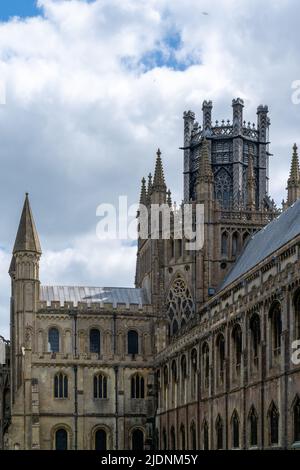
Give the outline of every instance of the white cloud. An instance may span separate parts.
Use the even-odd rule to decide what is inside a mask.
[[[240,2],[236,0],[173,0],[99,0],[94,2],[39,0],[44,16],[24,20],[16,19],[0,25],[0,74],[6,82],[6,105],[0,108],[0,140],[1,144],[0,207],[2,218],[1,245],[3,249],[0,272],[2,294],[1,327],[7,322],[9,287],[6,265],[15,235],[24,191],[29,191],[44,252],[42,260],[42,281],[57,283],[132,284],[134,276],[135,248],[91,242],[90,237],[96,225],[95,209],[100,202],[115,202],[118,194],[128,194],[131,203],[138,197],[140,178],[153,169],[156,147],[161,147],[166,168],[167,182],[178,202],[182,194],[182,155],[178,148],[182,145],[182,114],[185,109],[193,109],[201,122],[201,104],[204,99],[214,100],[214,119],[231,118],[231,98],[241,95],[245,100],[245,120],[255,121],[256,107],[262,102],[270,106],[272,153],[276,154],[271,159],[271,193],[279,202],[285,194],[285,182],[288,174],[292,143],[299,140],[299,123],[300,107],[291,103],[291,83],[300,77],[298,56],[300,3],[294,0]],[[173,56],[181,63],[194,63],[183,71],[161,66],[149,70],[142,64],[146,53],[156,54],[160,47],[167,57],[169,46],[165,36],[177,31],[182,43]]]

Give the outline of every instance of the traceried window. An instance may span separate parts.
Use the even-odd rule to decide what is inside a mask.
[[[94,376],[93,385],[93,390],[94,398],[97,399],[106,399],[107,397],[107,377],[102,374],[98,374]]]
[[[229,209],[231,205],[231,200],[233,191],[232,190],[232,180],[230,175],[225,168],[221,168],[215,176],[215,194],[216,198],[224,209]]]
[[[131,377],[131,398],[138,399],[144,399],[145,389],[144,377],[139,374],[136,374]]]
[[[68,398],[68,376],[62,373],[59,373],[55,375],[54,380],[54,397],[57,398],[63,399]]]
[[[186,284],[185,280],[181,276],[177,276],[174,281],[170,289],[167,300],[167,306],[168,316],[170,324],[170,332],[171,336],[175,335],[180,328],[182,327],[190,320],[194,313],[194,303],[189,289]]]

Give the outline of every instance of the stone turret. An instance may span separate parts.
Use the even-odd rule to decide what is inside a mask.
[[[38,307],[38,303],[40,296],[39,265],[40,257],[42,253],[38,234],[30,206],[28,194],[26,194],[25,200],[14,246],[12,260],[9,271],[12,281],[11,314],[11,387],[13,404],[11,437],[20,425],[20,420],[24,420],[27,415],[24,433],[24,442],[20,443],[21,449],[29,449],[34,442],[35,448],[39,447],[38,436],[33,437],[33,430],[30,416],[33,412],[31,378],[31,357],[34,339],[35,317]],[[38,422],[34,428],[38,429]]]
[[[142,178],[141,187],[140,200],[140,204],[147,205],[147,198],[146,181],[144,177]]]
[[[164,174],[161,156],[161,152],[159,148],[157,151],[155,170],[152,187],[151,199],[151,203],[154,204],[161,204],[166,203],[166,196],[167,190],[165,182]]]
[[[299,161],[297,145],[295,143],[293,147],[293,152],[291,164],[290,175],[287,182],[287,190],[288,192],[287,205],[290,206],[300,197],[300,178]]]

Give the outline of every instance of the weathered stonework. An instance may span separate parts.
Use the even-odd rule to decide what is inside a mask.
[[[158,149],[154,176],[142,181],[140,203],[151,209],[151,204],[166,204],[171,210],[171,239],[139,239],[136,269],[136,288],[126,290],[116,289],[41,286],[39,276],[41,250],[29,203],[26,197],[10,268],[12,283],[11,319],[11,423],[5,435],[6,447],[13,449],[118,449],[147,448],[168,449],[295,448],[300,444],[300,365],[291,361],[292,342],[300,338],[300,230],[287,239],[288,226],[277,233],[278,244],[272,253],[262,253],[257,263],[231,279],[229,273],[241,264],[240,253],[246,253],[253,235],[280,215],[267,193],[268,139],[268,107],[259,106],[257,128],[243,122],[243,101],[233,100],[233,123],[212,124],[212,102],[203,102],[203,128],[199,126],[192,111],[184,112],[184,201],[204,206],[204,246],[197,251],[188,250],[185,239],[177,239],[175,223],[178,208],[174,206],[165,182],[161,154]],[[288,200],[284,208],[290,207],[289,227],[300,226],[297,197],[300,185],[298,157],[294,148]]]

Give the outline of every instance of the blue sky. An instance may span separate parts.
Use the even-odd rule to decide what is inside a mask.
[[[33,16],[38,15],[36,14],[41,14],[41,10],[36,7],[36,0],[2,0],[0,8],[0,17],[1,21],[6,21],[10,18],[14,16],[26,17]]]

